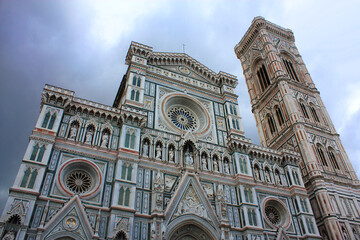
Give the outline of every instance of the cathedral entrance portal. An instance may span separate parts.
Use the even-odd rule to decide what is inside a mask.
[[[215,239],[212,237],[207,233],[203,230],[197,226],[193,224],[188,224],[181,227],[176,230],[170,235],[169,240],[196,240],[211,239]]]

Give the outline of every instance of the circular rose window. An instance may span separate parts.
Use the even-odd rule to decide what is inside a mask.
[[[289,226],[290,222],[290,215],[285,204],[282,202],[272,197],[269,197],[264,200],[262,209],[265,217],[264,218],[268,224],[276,228],[281,227],[285,229]]]
[[[181,106],[172,106],[168,111],[167,116],[170,118],[172,123],[177,127],[183,130],[189,130],[194,131],[197,127],[197,120],[194,113],[189,109],[185,107]]]
[[[210,127],[210,118],[208,112],[202,103],[195,99],[185,94],[174,93],[166,95],[162,101],[161,106],[162,114],[168,126],[173,129],[179,131],[190,131],[198,135],[202,135],[208,131]]]
[[[277,225],[281,222],[281,216],[278,210],[272,206],[266,206],[265,208],[265,212],[266,216],[272,224]]]
[[[67,194],[72,195],[77,194],[84,198],[92,196],[97,193],[99,189],[102,182],[102,178],[101,173],[98,167],[94,163],[84,159],[75,159],[67,162],[62,165],[58,174],[58,179],[57,183],[61,190]]]
[[[87,192],[90,189],[92,185],[92,179],[90,175],[86,172],[81,170],[77,170],[69,173],[66,178],[66,186],[73,192],[78,194]]]

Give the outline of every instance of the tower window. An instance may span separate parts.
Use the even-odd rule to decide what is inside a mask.
[[[280,126],[282,126],[284,123],[284,119],[281,109],[277,106],[275,106],[275,110],[276,116]]]
[[[282,59],[287,72],[291,79],[295,80],[299,82],[299,80],[292,63],[291,61],[284,59]]]
[[[36,144],[33,148],[33,150],[31,156],[30,155],[30,160],[35,160],[39,162],[41,162],[45,151],[46,150],[45,145],[43,145],[40,147],[39,148],[39,144]]]
[[[309,119],[309,116],[304,103],[302,101],[300,102],[299,103],[303,116],[308,119]]]
[[[276,130],[274,122],[272,117],[268,114],[267,117],[267,121],[269,128],[271,134],[275,134]]]
[[[300,179],[298,174],[296,170],[295,169],[292,171],[293,175],[294,181],[296,185],[300,185]]]
[[[132,90],[131,92],[130,99],[133,100],[135,99],[135,90]]]
[[[50,130],[52,129],[56,118],[56,114],[54,113],[53,112],[52,116],[50,112],[47,112],[45,116],[41,127],[44,128],[50,129]]]
[[[328,164],[326,160],[325,155],[319,143],[316,147],[316,150],[320,159],[322,165],[328,167]]]
[[[310,109],[312,116],[316,122],[320,122],[319,118],[315,109],[313,106],[310,106]]]
[[[339,166],[334,153],[332,148],[329,148],[327,153],[328,153],[329,158],[334,168],[340,170]]]
[[[263,91],[271,84],[268,74],[264,65],[263,63],[262,66],[258,69],[257,74],[258,79],[261,87],[262,92]]]
[[[139,93],[140,95],[139,91],[136,91],[135,96],[135,101],[139,101]]]
[[[124,206],[129,206],[130,196],[130,190],[129,188],[125,188],[122,186],[119,191],[119,195],[118,204]]]
[[[35,181],[38,174],[38,170],[34,168],[27,168],[24,173],[24,174],[20,187],[33,189]]]
[[[135,147],[135,140],[136,136],[134,132],[135,131],[132,131],[128,130],[125,136],[125,147],[128,148],[134,149]]]

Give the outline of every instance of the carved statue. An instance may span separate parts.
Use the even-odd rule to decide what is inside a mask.
[[[190,149],[187,149],[185,153],[185,161],[186,165],[193,165],[194,162],[193,157],[193,153],[188,150]]]
[[[214,171],[217,172],[219,171],[218,167],[218,163],[217,160],[214,160]]]
[[[155,156],[156,160],[161,160],[162,158],[161,147],[162,146],[158,145],[156,147],[156,158]]]
[[[163,179],[160,172],[159,170],[156,176],[153,185],[154,183],[154,187],[155,203],[155,209],[160,210],[162,210],[163,197],[164,185]]]
[[[258,167],[254,168],[255,172],[254,170],[256,180],[260,180],[260,169]]]
[[[143,145],[143,156],[148,157],[149,149],[149,145],[147,141],[145,141]]]
[[[86,135],[86,139],[85,143],[90,144],[92,143],[93,133],[92,129],[88,129]]]
[[[173,148],[170,148],[169,153],[169,162],[174,162],[174,152]]]
[[[77,134],[77,127],[78,126],[75,125],[71,126],[70,133],[70,139],[75,139]]]
[[[265,170],[265,178],[266,182],[270,183],[271,182],[270,173],[268,170]]]
[[[229,166],[228,162],[224,162],[224,168],[225,174],[230,174]]]
[[[107,147],[109,139],[109,134],[106,132],[105,132],[102,137],[102,140],[101,147]]]
[[[201,162],[202,160],[202,169],[204,170],[208,170],[207,165],[206,156],[203,156]]]
[[[280,185],[283,184],[281,182],[281,178],[279,172],[276,171],[275,173],[276,183]]]

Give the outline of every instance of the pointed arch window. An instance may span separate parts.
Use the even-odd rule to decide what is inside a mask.
[[[24,173],[24,174],[20,187],[33,189],[35,181],[38,174],[38,170],[33,168],[27,168]]]
[[[315,108],[313,107],[315,106],[310,106],[310,111],[314,120],[317,122],[321,122],[320,121]]]
[[[131,93],[130,98],[131,100],[135,100],[135,90],[132,90]]]
[[[305,118],[309,119],[309,116],[305,105],[303,101],[300,101],[299,103],[302,113]]]
[[[137,78],[134,74],[133,78],[132,85],[136,85],[137,81]]]
[[[245,201],[249,203],[252,203],[253,201],[252,189],[250,188],[244,188]]]
[[[269,85],[271,84],[270,79],[267,72],[264,64],[262,64],[260,68],[257,71],[257,75],[260,85],[262,91],[266,90]]]
[[[332,164],[335,169],[340,170],[337,160],[335,156],[334,151],[330,146],[328,149],[328,153],[327,151],[330,160]]]
[[[121,173],[121,179],[122,179],[126,180],[131,181],[132,177],[132,165],[130,164],[123,163]]]
[[[328,167],[328,164],[325,157],[324,150],[323,152],[322,148],[320,144],[317,144],[316,147],[316,149],[318,156],[320,159],[322,165]]]
[[[51,114],[50,112],[47,112],[43,120],[42,126],[40,127],[45,128],[46,128],[51,130],[53,127],[56,117],[56,113]]]
[[[140,87],[141,85],[141,78],[139,76],[137,79],[137,86]]]
[[[249,225],[254,226],[258,225],[257,224],[256,214],[255,209],[248,209],[248,215]]]
[[[245,157],[241,157],[239,160],[240,164],[240,172],[246,174],[248,174],[247,161]]]
[[[139,101],[139,97],[140,93],[139,91],[136,91],[135,96],[135,101]]]
[[[47,125],[50,117],[50,112],[47,112],[45,116],[42,124],[42,128],[46,128]]]
[[[287,72],[291,79],[292,79],[299,82],[299,80],[293,65],[291,61],[288,60],[283,58],[284,59],[282,59]]]
[[[272,135],[275,134],[276,130],[275,125],[273,119],[270,115],[269,113],[267,116],[267,121],[270,132]]]
[[[278,122],[281,127],[284,123],[284,118],[281,110],[279,106],[275,106],[275,111]]]
[[[127,130],[125,137],[125,144],[124,144],[126,148],[136,149],[135,148],[135,144],[136,136],[134,131],[132,130]]]
[[[35,144],[33,148],[32,155],[31,153],[30,160],[35,160],[33,161],[37,160],[35,161],[41,162],[45,151],[46,150],[45,145],[41,145],[41,146],[40,148],[39,144]]]
[[[298,174],[296,170],[294,168],[292,172],[293,173],[294,183],[297,185],[302,185],[300,183],[300,179]]]
[[[130,189],[128,188],[124,188],[126,187],[121,186],[119,191],[119,195],[118,204],[124,206],[129,206],[130,198]]]

